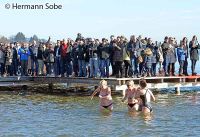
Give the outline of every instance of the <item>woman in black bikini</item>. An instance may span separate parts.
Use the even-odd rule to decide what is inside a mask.
[[[128,81],[127,83],[127,87],[125,95],[123,99],[122,98],[122,102],[123,102],[128,99],[128,103],[127,106],[129,111],[138,111],[139,109],[138,100],[136,98],[136,92],[137,90],[134,86],[134,82],[132,81]]]
[[[111,111],[113,110],[112,99],[111,95],[111,91],[110,87],[107,86],[107,81],[104,80],[100,81],[100,86],[95,90],[91,96],[91,101],[95,95],[99,92],[100,104],[100,110],[102,110],[106,109]]]
[[[145,80],[143,79],[141,79],[139,83],[140,86],[137,91],[140,97],[140,100],[142,101],[140,101],[142,112],[147,113],[148,113],[152,112],[151,101],[151,100],[155,101],[155,98],[152,92],[147,88],[147,84]]]

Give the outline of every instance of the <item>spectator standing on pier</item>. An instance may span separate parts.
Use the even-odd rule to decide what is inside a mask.
[[[124,42],[123,53],[123,58],[125,69],[125,78],[131,77],[133,73],[131,64],[130,53],[130,49],[128,47],[128,42],[125,38]]]
[[[136,47],[136,42],[135,35],[132,35],[130,38],[130,40],[128,44],[128,47],[127,47],[130,52],[130,58],[132,70],[133,72],[132,77],[135,77],[138,73],[138,68],[137,70],[138,64],[137,60],[138,54],[137,53],[138,47]]]
[[[108,79],[109,75],[109,71],[110,61],[110,57],[111,49],[108,43],[107,43],[105,38],[102,38],[102,42],[98,47],[99,56],[100,60],[100,65],[101,77],[107,77]]]
[[[184,49],[184,45],[182,40],[180,44],[180,45],[177,49],[177,53],[179,65],[180,65],[179,70],[179,76],[183,76],[183,70],[184,64],[186,53]]]
[[[78,58],[79,72],[79,77],[86,77],[87,76],[86,71],[86,60],[85,62],[86,54],[86,48],[83,40],[79,40],[78,43]]]
[[[113,60],[115,64],[116,68],[116,78],[122,78],[124,74],[123,69],[123,64],[124,66],[123,59],[123,54],[124,42],[122,37],[119,41],[118,39],[118,42],[114,42],[113,45]]]
[[[169,47],[169,53],[170,59],[168,69],[168,74],[172,76],[175,76],[175,65],[177,58],[176,60],[176,55],[177,41],[176,43],[175,38],[169,37],[169,45],[170,49]]]
[[[33,40],[33,42],[31,46],[29,48],[31,59],[31,76],[32,76],[36,75],[37,77],[38,73],[38,62],[37,58],[38,50],[38,46],[35,40]]]
[[[79,70],[78,59],[78,42],[75,42],[72,47],[72,51],[71,54],[72,58],[73,70],[73,74],[74,72],[73,76],[77,77],[78,75]]]
[[[115,76],[116,70],[115,72],[116,67],[113,60],[113,43],[115,39],[114,35],[111,35],[110,38],[110,44],[109,42],[111,51],[110,54],[110,62],[112,69],[112,75],[110,76]]]
[[[2,43],[0,43],[0,68],[1,76],[3,76],[5,72],[5,45]]]
[[[57,43],[55,47],[54,48],[54,53],[55,61],[54,68],[55,72],[54,70],[55,74],[55,76],[59,76],[61,73],[61,66],[60,65],[61,61],[60,63],[61,58],[60,51],[60,47],[61,43],[60,40],[57,40]]]
[[[96,78],[97,77],[98,67],[98,62],[97,49],[97,45],[95,45],[95,41],[91,38],[89,40],[89,46],[88,44],[89,48],[88,47],[89,51],[89,55],[90,61],[89,59],[90,65],[90,76],[88,77],[92,78]]]
[[[53,72],[54,60],[54,51],[52,45],[53,44],[48,44],[47,47],[44,52],[44,56],[46,63],[46,68],[47,76],[48,76],[52,75],[54,71]]]
[[[157,45],[156,45],[152,42],[151,38],[148,39],[147,48],[151,49],[152,53],[151,60],[152,65],[151,63],[151,69],[150,73],[151,71],[151,76],[156,76],[156,71],[157,73],[156,68],[158,60],[158,55],[159,57],[158,53],[158,49]]]
[[[43,76],[44,74],[44,70],[43,72],[44,68],[44,50],[43,43],[40,43],[38,49],[37,59],[38,61],[38,74],[39,76]]]
[[[141,35],[139,35],[136,41],[136,45],[138,48],[137,52],[138,56],[138,63],[139,69],[139,73],[138,78],[139,76],[140,75],[144,75],[145,66],[145,62],[144,58],[145,56],[144,52],[146,48],[147,42],[144,38],[143,40]]]
[[[5,76],[10,76],[11,68],[12,61],[13,57],[13,52],[11,50],[11,44],[8,44],[5,51]]]
[[[63,39],[62,44],[60,48],[61,52],[61,77],[64,77],[65,76],[65,72],[67,76],[67,53],[68,45],[67,40]]]
[[[185,50],[185,58],[183,68],[183,74],[186,76],[188,76],[188,70],[187,72],[188,62],[187,60],[189,56],[188,43],[188,41],[186,37],[184,37],[182,41],[184,52]]]
[[[16,43],[12,43],[11,46],[11,51],[13,56],[12,60],[11,69],[11,73],[10,71],[11,76],[17,76],[18,66],[18,58],[17,49],[16,45],[17,47]]]
[[[165,74],[165,76],[169,76],[169,70],[170,56],[170,48],[171,48],[169,44],[169,38],[166,36],[164,40],[164,43],[161,45],[163,54],[164,62],[163,63]]]
[[[198,37],[194,36],[193,37],[189,44],[190,52],[191,65],[192,75],[196,75],[197,73],[195,71],[196,63],[199,59],[198,48],[199,50],[200,46],[197,40],[197,38]]]
[[[72,75],[73,68],[71,67],[73,66],[72,63],[72,55],[71,57],[72,48],[74,41],[72,39],[68,38],[68,43],[67,41],[68,44],[66,56],[67,60],[66,59],[67,63],[66,66],[67,64],[66,73],[67,78],[68,77]]]
[[[28,76],[27,70],[28,62],[28,57],[30,54],[30,52],[28,48],[28,43],[22,43],[21,48],[19,48],[18,55],[20,56],[21,70],[21,76]]]

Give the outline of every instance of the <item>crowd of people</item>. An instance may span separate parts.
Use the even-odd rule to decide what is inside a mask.
[[[45,43],[34,41],[30,43],[26,42],[0,43],[0,68],[1,76],[43,76],[73,77],[85,77],[94,78],[101,77],[101,78],[113,76],[118,78],[127,77],[154,76],[162,76],[189,75],[187,70],[189,57],[191,61],[191,65],[192,75],[196,75],[195,67],[199,57],[198,50],[200,46],[195,35],[189,43],[187,38],[185,37],[178,43],[175,38],[166,36],[163,43],[157,41],[153,42],[151,38],[142,38],[142,36],[138,36],[132,35],[129,40],[123,36],[119,36],[115,37],[114,35],[110,36],[110,40],[102,37],[102,40],[91,38],[85,38],[78,32],[76,40],[69,39],[57,40],[56,44],[51,43],[50,39]],[[175,64],[178,60],[179,64],[179,72],[175,72]],[[108,73],[110,68],[112,68],[112,74]]]

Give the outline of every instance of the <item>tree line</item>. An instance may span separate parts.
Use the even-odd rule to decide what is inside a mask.
[[[22,32],[18,32],[17,34],[8,38],[4,36],[0,36],[0,42],[4,43],[17,42],[31,42],[35,40],[37,43],[40,42],[45,42],[48,40],[38,38],[38,36],[34,34],[32,37],[26,37]]]

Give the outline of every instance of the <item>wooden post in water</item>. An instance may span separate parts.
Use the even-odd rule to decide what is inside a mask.
[[[51,83],[50,82],[49,87],[50,92],[53,92],[53,83]]]
[[[176,95],[180,95],[180,87],[178,86],[179,87],[175,87],[175,91]]]

